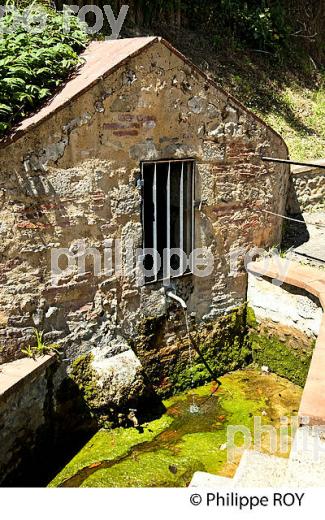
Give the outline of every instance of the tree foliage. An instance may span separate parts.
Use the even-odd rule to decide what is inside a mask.
[[[164,23],[180,28],[184,26],[192,29],[209,33],[213,42],[218,46],[230,45],[243,46],[268,52],[277,57],[292,55],[304,51],[319,63],[324,62],[325,52],[325,0],[182,0],[111,0],[110,3],[117,14],[122,4],[130,5],[127,22],[150,29]],[[81,7],[87,4],[89,0],[56,0],[56,5],[61,9],[63,3],[77,3]],[[105,0],[96,0],[92,3],[101,6],[105,4]]]

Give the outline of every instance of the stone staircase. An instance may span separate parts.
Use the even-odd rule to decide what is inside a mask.
[[[233,478],[227,478],[202,472],[196,472],[189,487],[214,488],[242,488],[292,487],[320,487],[325,486],[325,442],[322,431],[305,426],[297,430],[289,458],[282,458],[265,454],[251,450],[245,450],[235,475]]]

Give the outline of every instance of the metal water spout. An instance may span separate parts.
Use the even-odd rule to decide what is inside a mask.
[[[187,306],[184,300],[178,296],[173,292],[170,289],[166,294],[168,295],[166,296],[174,300],[179,303],[184,310],[187,310]]]
[[[185,321],[187,333],[189,341],[189,364],[191,368],[193,366],[192,349],[194,349],[198,355],[201,361],[211,376],[213,381],[215,381],[217,384],[216,390],[212,392],[210,397],[218,390],[221,385],[221,383],[216,375],[209,365],[206,361],[200,349],[193,340],[191,333],[189,324],[188,309],[185,301],[173,292],[173,288],[171,287],[165,288],[166,296],[174,300],[180,304],[184,312]],[[199,409],[194,401],[194,395],[193,397],[193,403],[190,408],[191,413],[198,413]],[[194,380],[192,375],[192,385],[194,388]]]
[[[136,416],[137,409],[130,409],[127,417],[133,424],[134,428],[138,428],[139,426],[139,422]]]
[[[192,372],[193,366],[193,358],[192,354],[193,342],[190,333],[188,318],[187,306],[184,300],[174,293],[171,289],[167,289],[166,294],[167,296],[177,302],[182,308],[184,312],[186,326],[186,330],[188,335],[189,341],[189,365]],[[189,408],[190,414],[196,414],[200,412],[200,408],[196,405],[195,401],[195,397],[193,394],[192,399],[192,403]],[[194,389],[194,377],[192,373],[192,386]]]

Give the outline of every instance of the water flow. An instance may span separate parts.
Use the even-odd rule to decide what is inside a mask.
[[[194,384],[193,363],[193,347],[192,342],[189,325],[188,313],[187,309],[183,309],[185,318],[186,329],[189,341],[189,349],[188,347],[189,355],[189,365],[191,376],[191,385],[192,389],[194,388]],[[191,414],[196,414],[200,412],[200,408],[199,407],[196,403],[194,393],[192,396],[192,403],[190,406],[189,410]]]

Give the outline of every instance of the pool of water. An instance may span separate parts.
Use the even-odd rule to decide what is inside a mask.
[[[204,471],[225,476],[233,476],[240,459],[243,440],[242,435],[236,435],[236,443],[240,449],[232,461],[227,460],[227,425],[241,425],[247,427],[254,438],[254,417],[261,417],[262,424],[272,424],[280,434],[280,418],[285,416],[289,418],[297,415],[302,389],[284,379],[272,374],[265,375],[256,370],[247,369],[231,373],[221,378],[222,386],[211,397],[211,392],[216,389],[208,385],[180,394],[164,402],[166,411],[160,418],[145,424],[139,430],[134,428],[120,428],[113,430],[100,430],[53,480],[49,486],[54,487],[184,487],[188,485],[195,471]],[[269,437],[266,433],[262,438],[261,450],[270,453]],[[276,451],[275,455],[288,456],[292,432],[289,429],[287,438],[288,442],[288,452]],[[193,400],[198,408],[197,413],[190,413]]]

